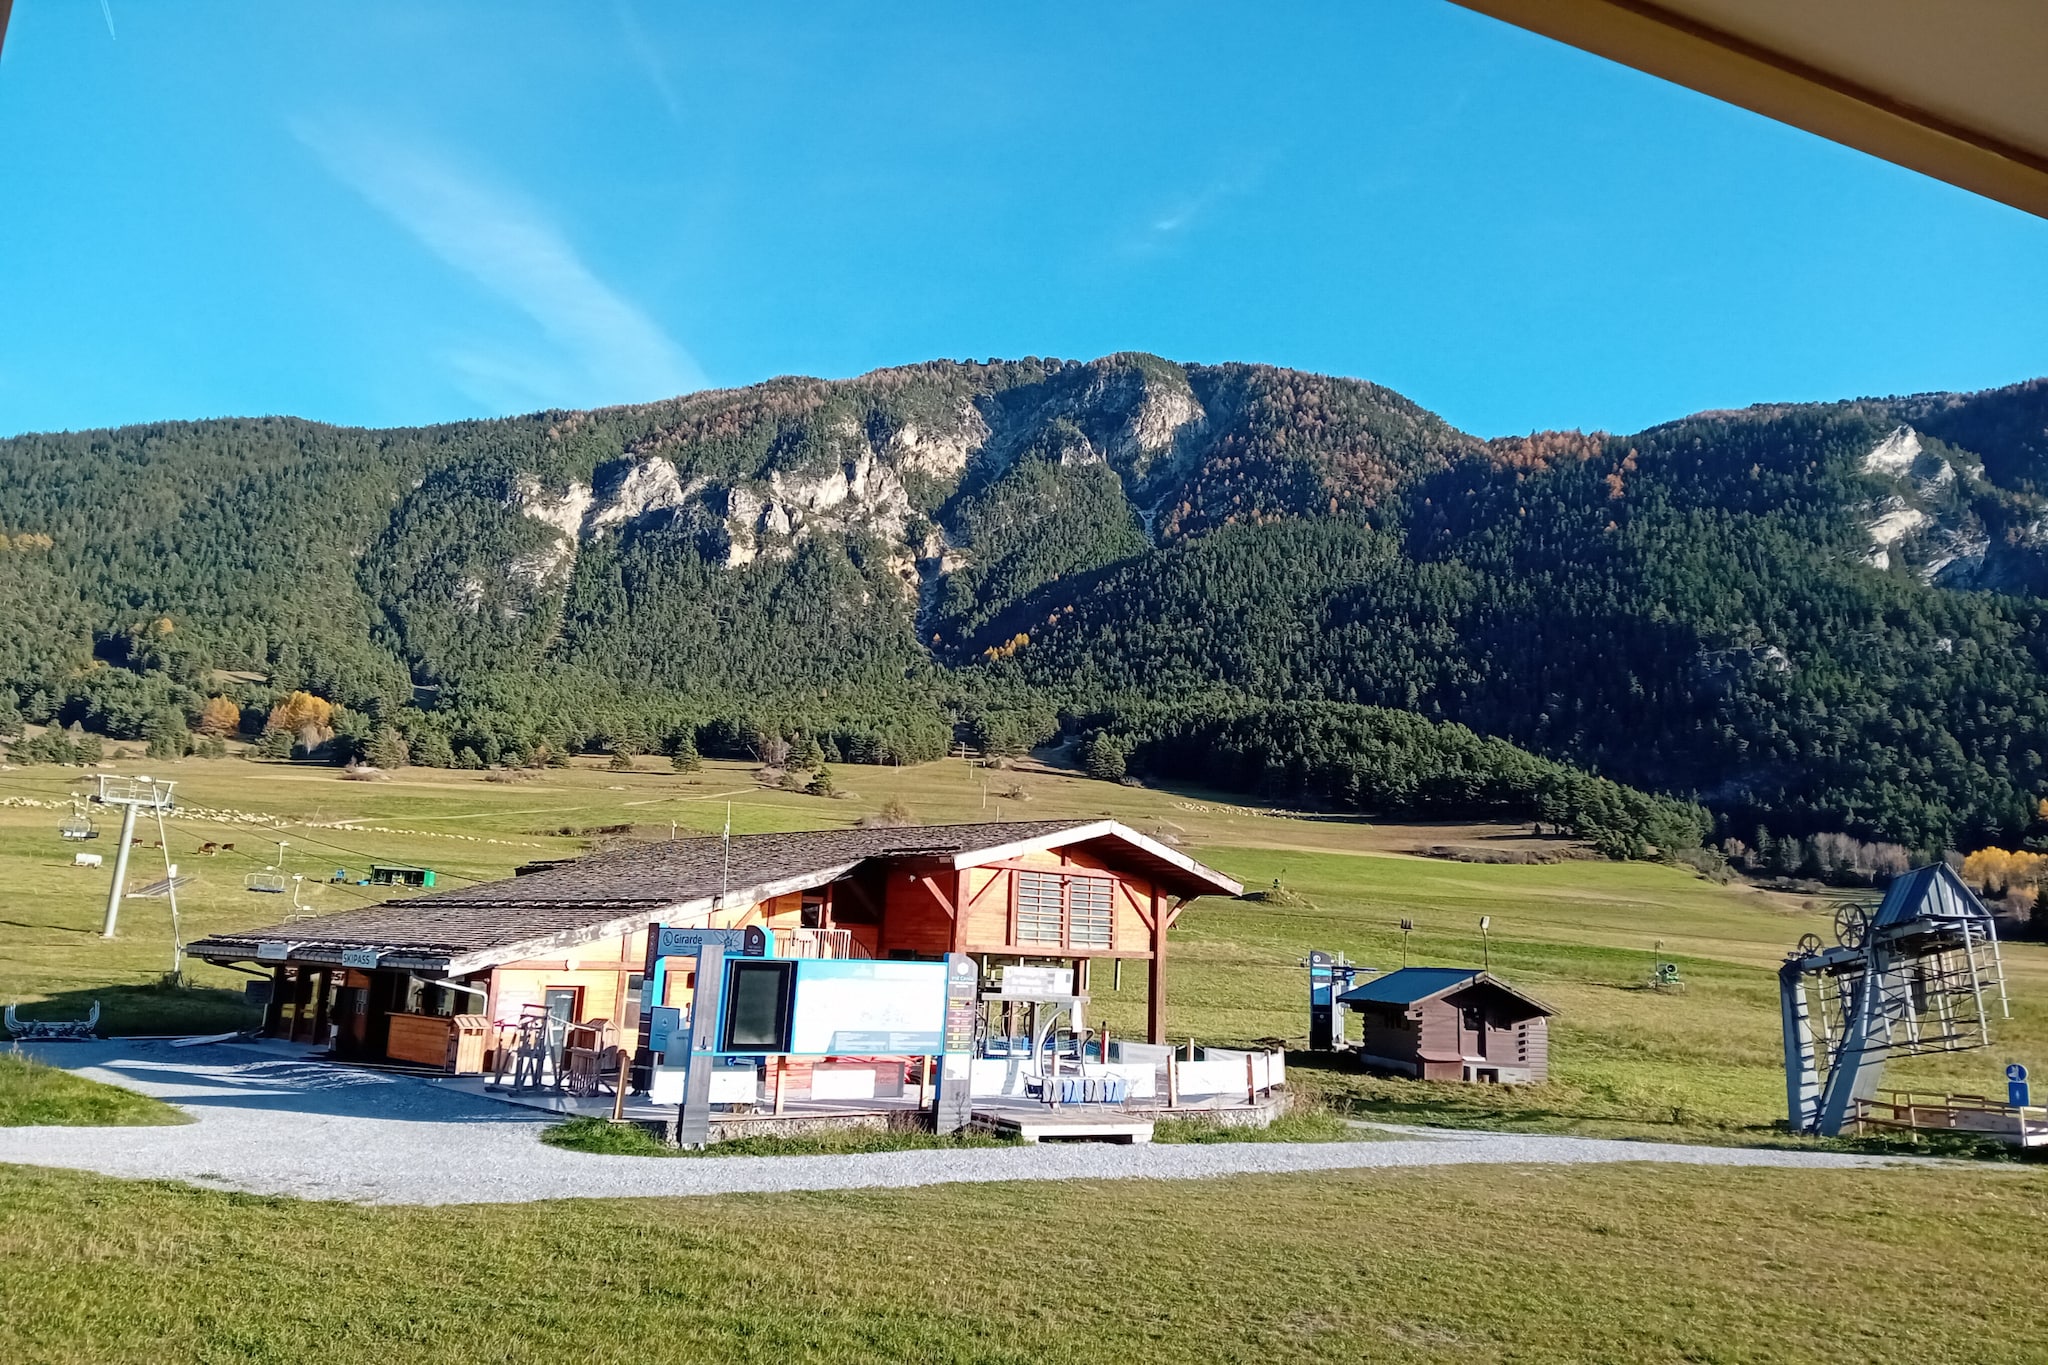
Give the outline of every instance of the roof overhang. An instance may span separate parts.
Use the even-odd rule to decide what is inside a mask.
[[[961,851],[950,859],[956,871],[1067,846],[1109,840],[1127,845],[1134,860],[1177,892],[1191,896],[1214,894],[1237,896],[1243,893],[1242,885],[1170,847],[1113,820],[1105,819],[1003,844]]]
[[[649,902],[619,909],[589,923],[477,949],[449,949],[440,953],[414,945],[384,948],[374,942],[348,942],[329,938],[292,939],[290,921],[269,931],[211,937],[191,944],[187,951],[210,962],[267,961],[269,965],[343,966],[342,954],[352,949],[377,948],[380,952],[378,967],[412,971],[433,971],[449,976],[464,976],[512,962],[561,956],[583,944],[629,934],[653,922],[690,927],[690,921],[729,906],[748,906],[789,893],[823,885],[848,873],[859,863],[844,863],[730,890],[722,894],[669,903]],[[285,942],[290,946],[284,960],[257,958],[257,945],[263,942]]]
[[[723,908],[754,905],[780,896],[833,883],[870,861],[917,858],[917,854],[865,857],[796,871],[779,878],[730,888],[723,893],[679,901],[561,901],[562,906],[587,906],[592,918],[572,927],[535,934],[479,948],[445,947],[417,943],[387,945],[365,938],[320,935],[318,920],[286,923],[249,933],[209,936],[190,945],[191,955],[215,962],[251,961],[271,965],[345,966],[341,956],[351,950],[378,949],[378,967],[462,977],[513,962],[566,956],[585,943],[622,936],[653,922],[687,927]],[[957,870],[1071,845],[1111,844],[1121,858],[1184,899],[1207,894],[1240,895],[1243,886],[1173,849],[1110,819],[1084,823],[1019,840],[943,855],[938,862]],[[287,943],[284,959],[258,957],[261,943]],[[504,905],[549,905],[522,897]],[[480,909],[494,908],[494,901],[470,901]]]
[[[823,885],[851,872],[859,863],[846,863],[731,890],[724,893],[645,909],[585,927],[530,938],[494,948],[465,953],[450,959],[449,974],[464,975],[512,962],[560,955],[564,949],[607,938],[618,937],[654,923],[691,928],[690,920],[733,906],[751,906],[782,895]]]
[[[1458,4],[2041,216],[2048,217],[2048,10],[2039,0],[1452,0]]]

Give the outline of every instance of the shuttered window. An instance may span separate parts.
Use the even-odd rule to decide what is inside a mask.
[[[1047,944],[1058,945],[1062,944],[1062,878],[1056,875],[1019,873],[1016,884],[1017,910],[1017,941],[1021,944]]]
[[[1109,950],[1113,945],[1113,882],[1110,878],[1021,872],[1016,874],[1016,943]]]
[[[1108,949],[1111,945],[1112,929],[1112,883],[1107,878],[1075,877],[1069,880],[1069,942],[1071,946]]]

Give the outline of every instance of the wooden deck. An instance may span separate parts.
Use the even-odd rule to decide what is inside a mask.
[[[1053,1108],[1033,1103],[1028,1105],[976,1105],[972,1111],[972,1125],[983,1131],[1029,1143],[1044,1141],[1103,1141],[1127,1144],[1151,1143],[1155,1124],[1152,1115],[1105,1107],[1073,1106]]]

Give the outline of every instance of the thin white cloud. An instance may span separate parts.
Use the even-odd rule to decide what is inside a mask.
[[[1125,234],[1122,247],[1127,254],[1143,256],[1162,251],[1186,237],[1226,201],[1253,191],[1263,177],[1266,159],[1262,157],[1228,173],[1216,176],[1194,191],[1181,196]]]
[[[669,76],[665,59],[644,29],[630,0],[618,0],[616,10],[630,49],[643,72],[673,121],[680,127],[686,123],[683,101]]]
[[[550,406],[649,400],[705,387],[706,378],[694,359],[641,310],[598,277],[540,209],[406,140],[367,129],[299,121],[292,128],[329,170],[443,260],[534,320],[548,344],[542,356],[507,356],[498,337],[443,357],[464,389],[487,401]]]

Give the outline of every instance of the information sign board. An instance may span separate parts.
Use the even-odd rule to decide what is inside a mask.
[[[381,954],[378,949],[348,949],[341,954],[341,965],[346,968],[364,970],[372,970],[377,967]]]
[[[260,941],[256,949],[256,960],[268,962],[283,962],[288,959],[291,945],[288,941]]]
[[[1006,995],[1055,997],[1070,996],[1074,993],[1074,971],[1070,968],[1017,965],[1002,968],[1001,993]]]
[[[665,1053],[673,1046],[678,1048],[683,1041],[683,1012],[680,1007],[657,1006],[647,1010],[648,1030],[648,1048],[656,1053]]]
[[[972,959],[963,954],[952,954],[948,958],[944,1035],[944,1051],[949,1054],[970,1054],[974,1051],[978,1009],[979,974]]]
[[[945,963],[829,959],[799,961],[790,1052],[797,1055],[932,1055],[942,1052],[946,1022],[948,969]]]

